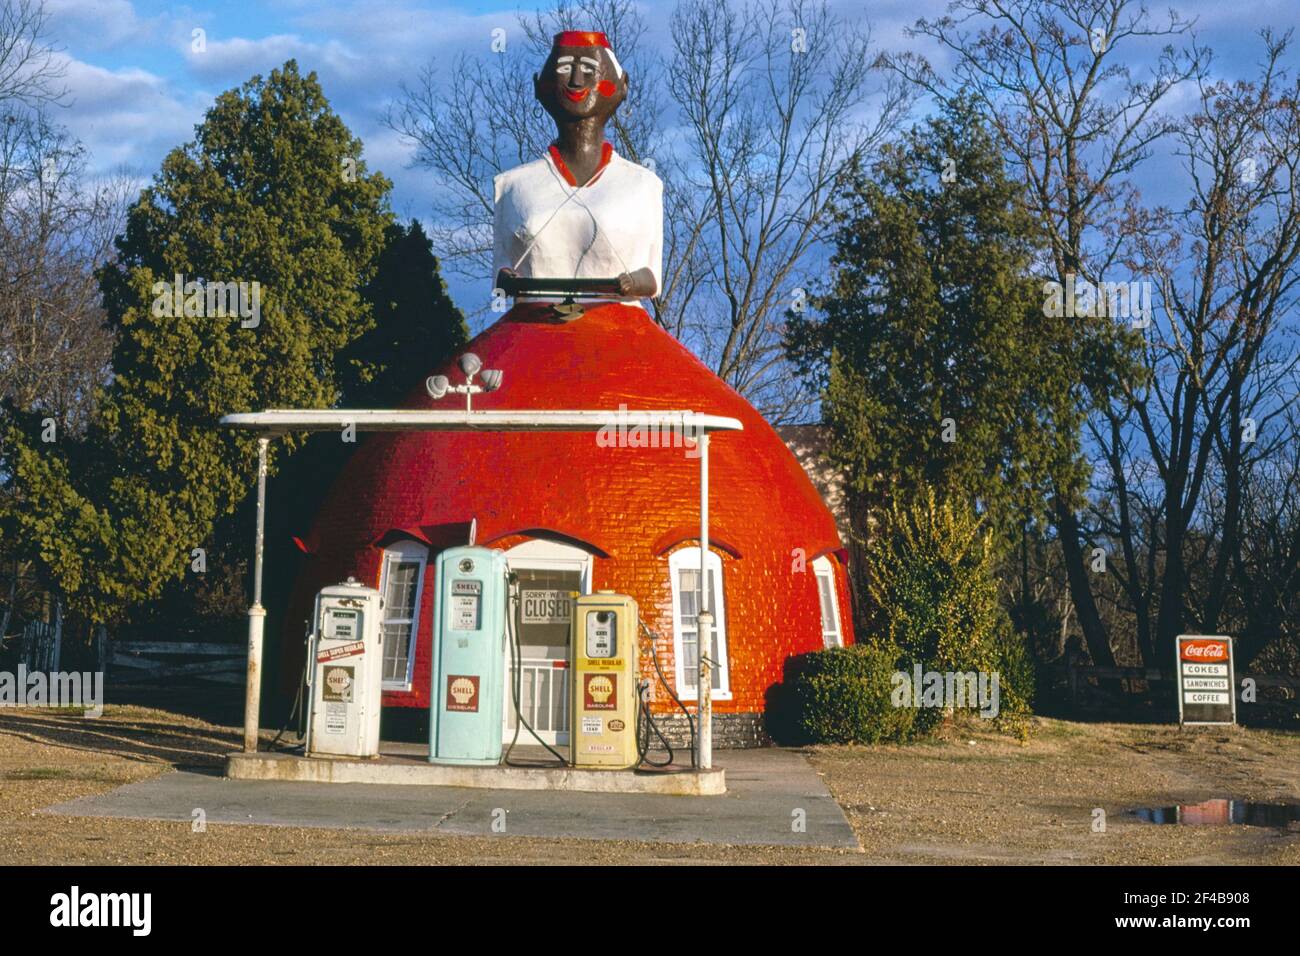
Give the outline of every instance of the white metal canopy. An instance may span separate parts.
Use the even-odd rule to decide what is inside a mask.
[[[676,435],[694,440],[700,464],[699,670],[697,688],[696,766],[701,770],[711,769],[712,725],[710,660],[706,649],[711,648],[710,629],[712,623],[705,558],[708,550],[708,451],[711,431],[743,431],[743,424],[736,418],[696,413],[688,410],[634,411],[622,408],[615,410],[527,410],[283,409],[225,415],[219,422],[224,426],[259,432],[257,521],[252,604],[249,610],[249,651],[247,664],[244,739],[246,752],[256,752],[258,743],[264,610],[261,602],[267,453],[270,437],[304,431],[340,431],[349,427],[359,432],[457,431],[512,432],[600,432],[611,427],[619,431],[641,428],[669,430],[677,447]],[[649,447],[666,447],[663,441]]]
[[[575,410],[509,411],[397,410],[288,410],[232,414],[222,417],[221,424],[271,435],[300,431],[339,430],[350,425],[357,431],[551,431],[571,432],[596,431],[611,427],[620,428],[652,427],[681,429],[688,435],[720,431],[743,431],[743,425],[735,418],[684,411]]]

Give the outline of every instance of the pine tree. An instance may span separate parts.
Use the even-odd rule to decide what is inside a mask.
[[[418,388],[429,371],[468,341],[468,329],[463,316],[450,300],[431,242],[418,221],[412,220],[407,228],[394,223],[386,229],[384,249],[377,262],[375,276],[363,292],[372,306],[376,324],[353,343],[344,358],[343,403],[350,407],[395,407],[414,390]]]
[[[92,619],[108,620],[190,570],[192,549],[203,545],[218,518],[233,511],[249,490],[256,438],[218,427],[222,414],[266,408],[331,406],[339,399],[342,380],[338,356],[373,324],[372,307],[364,294],[393,218],[386,202],[391,183],[379,173],[367,173],[361,145],[332,110],[316,78],[291,62],[220,96],[197,128],[195,140],[169,153],[151,184],[130,210],[116,261],[99,276],[109,324],[116,336],[112,382],[104,391],[85,448],[42,443],[30,427],[10,429],[15,475],[27,498],[16,523],[50,581]],[[290,450],[297,444],[288,437],[276,445]]]
[[[1074,387],[1081,377],[1067,319],[1044,316],[1042,282],[1033,275],[1041,234],[1022,202],[1022,185],[1007,179],[998,150],[970,104],[956,104],[886,149],[871,173],[858,174],[840,207],[831,282],[809,315],[792,315],[786,344],[794,359],[823,386],[823,416],[832,433],[833,455],[846,472],[859,509],[879,514],[891,498],[922,499],[932,488],[942,500],[956,499],[984,514],[990,529],[1008,534],[1029,517],[1040,515],[1053,483],[1076,488],[1082,477],[1078,440],[1081,412]]]

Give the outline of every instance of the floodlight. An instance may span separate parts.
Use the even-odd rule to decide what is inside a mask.
[[[504,371],[496,369],[484,369],[481,373],[480,378],[484,392],[488,392],[494,391],[501,386]]]
[[[476,354],[472,353],[466,353],[460,357],[459,362],[460,368],[468,379],[478,373],[482,367],[482,362]]]
[[[438,375],[429,377],[426,382],[426,388],[430,395],[435,399],[441,399],[448,391],[450,387],[450,383],[448,377],[443,375]]]

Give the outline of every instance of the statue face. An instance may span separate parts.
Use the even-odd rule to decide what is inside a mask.
[[[571,119],[598,118],[602,123],[609,118],[626,97],[627,89],[626,75],[620,78],[604,48],[599,46],[560,46],[554,48],[542,70],[535,78],[535,95],[546,111],[560,124]]]

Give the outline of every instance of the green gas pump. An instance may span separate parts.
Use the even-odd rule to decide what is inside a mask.
[[[438,557],[436,567],[437,592],[433,641],[429,762],[466,765],[496,765],[501,759],[504,703],[504,665],[508,587],[506,560],[501,552],[477,546],[449,548]]]

